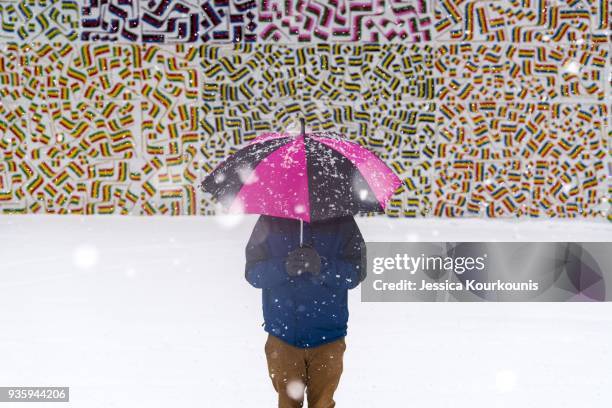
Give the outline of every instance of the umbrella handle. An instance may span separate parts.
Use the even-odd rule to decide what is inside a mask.
[[[300,219],[300,247],[304,246],[303,245],[303,221],[304,220]]]

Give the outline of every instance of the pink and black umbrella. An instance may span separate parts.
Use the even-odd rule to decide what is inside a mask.
[[[307,133],[303,131],[299,136],[282,133],[267,133],[260,136],[216,167],[202,182],[203,189],[213,195],[230,212],[262,214],[311,222],[341,216],[367,212],[383,212],[389,199],[402,182],[385,163],[369,150],[337,133],[331,132]]]

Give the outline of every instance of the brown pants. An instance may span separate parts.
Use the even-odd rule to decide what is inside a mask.
[[[338,385],[343,368],[343,356],[346,346],[344,338],[312,348],[297,348],[272,335],[268,335],[265,347],[269,373],[274,387],[278,394],[278,408],[303,408],[305,388],[309,408],[331,408],[335,407],[333,395]]]

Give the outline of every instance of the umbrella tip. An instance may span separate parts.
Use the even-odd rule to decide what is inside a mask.
[[[305,136],[306,133],[305,120],[304,118],[300,118],[301,133],[299,133],[303,136]]]

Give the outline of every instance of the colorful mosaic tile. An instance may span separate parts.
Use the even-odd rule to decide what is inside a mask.
[[[605,74],[608,57],[608,47],[593,45],[578,45],[572,44],[558,45],[477,44],[464,43],[438,46],[435,57],[435,69],[437,80],[437,97],[444,100],[515,101],[529,100],[540,101],[565,100],[574,101],[584,98],[602,100],[608,95],[606,91],[607,78]]]
[[[435,172],[435,204],[433,212],[434,216],[455,217],[475,216],[504,217],[523,216],[527,214],[530,196],[529,181],[529,174],[523,170],[525,165],[521,160],[488,161],[482,160],[436,160],[434,164]]]
[[[88,0],[82,9],[81,32],[81,39],[85,41],[117,41],[155,43],[173,43],[216,42],[227,43],[256,40],[256,2],[248,0],[243,1],[215,0],[184,1],[162,0],[141,1],[135,0]]]
[[[430,46],[386,44],[382,45],[324,45],[297,48],[289,46],[256,46],[242,45],[231,48],[208,46],[202,48],[203,86],[203,99],[207,101],[218,100],[232,101],[258,99],[265,101],[283,98],[295,98],[301,100],[329,100],[345,102],[417,99],[432,99],[434,90],[432,77],[433,61],[433,51]]]
[[[376,151],[405,181],[388,208],[388,215],[412,217],[585,217],[612,220],[610,201],[610,107],[609,2],[590,0],[372,0],[354,1],[262,0],[150,1],[108,0],[58,1],[50,0],[0,1],[0,213],[214,214],[217,207],[196,185],[214,166],[261,132],[296,129],[299,116],[305,117],[311,130],[336,130]]]
[[[36,41],[58,41],[63,40],[72,41],[77,39],[80,27],[79,22],[81,12],[80,1],[76,0],[2,0],[0,4],[0,41],[4,42],[13,41],[31,42]]]
[[[129,0],[5,0],[0,3],[0,41],[82,40],[87,41],[178,43],[206,42],[227,43],[260,41],[273,43],[328,42],[425,42],[429,41],[528,42],[607,43],[610,17],[610,3],[606,0],[515,0],[495,1],[455,0],[334,0],[325,2],[312,0],[153,0],[149,1]]]
[[[519,0],[497,1],[463,0],[435,0],[435,22],[436,40],[445,41],[471,41],[502,42],[509,41],[520,43],[535,41],[546,42],[607,43],[610,17],[610,4],[608,0]]]
[[[124,213],[122,202],[127,191],[128,174],[135,151],[135,142],[139,133],[139,124],[133,119],[135,107],[130,101],[114,105],[109,103],[112,112],[102,112],[81,102],[75,103],[68,101],[52,102],[30,102],[27,110],[20,119],[25,124],[22,135],[17,133],[17,124],[13,122],[10,132],[5,132],[4,144],[0,142],[5,169],[12,169],[10,190],[6,191],[0,207],[6,212],[59,213]]]
[[[377,43],[383,41],[417,42],[432,40],[433,22],[429,3],[424,0],[375,0],[353,1],[331,1],[327,2],[295,0],[264,0],[259,3],[258,20],[260,24],[259,37],[264,40],[295,42],[330,41],[360,41]]]

